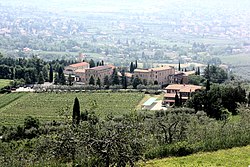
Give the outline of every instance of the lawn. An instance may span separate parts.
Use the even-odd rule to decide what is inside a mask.
[[[109,114],[115,115],[119,115],[133,111],[134,111],[137,105],[143,98],[145,94],[139,93],[36,93],[13,93],[11,94],[7,94],[0,96],[0,125],[8,125],[21,124],[26,116],[30,116],[37,117],[43,122],[55,120],[60,120],[65,119],[65,115],[71,116],[71,112],[73,107],[74,99],[77,96],[80,102],[81,111],[89,110],[94,110],[97,115],[104,117]]]
[[[246,146],[246,147],[235,148],[226,150],[221,150],[214,152],[202,153],[194,154],[189,156],[183,157],[175,157],[149,161],[142,165],[140,166],[147,167],[213,167],[217,166],[224,167],[248,167],[250,164],[250,146]]]
[[[11,80],[1,79],[0,80],[0,89],[8,85],[9,85],[9,84]]]

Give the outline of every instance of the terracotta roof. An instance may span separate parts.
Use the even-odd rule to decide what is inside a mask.
[[[74,68],[79,67],[89,65],[89,63],[85,62],[80,62],[82,63],[78,63],[69,65],[71,67],[76,67]]]
[[[168,86],[164,89],[169,90],[179,90],[181,92],[194,92],[194,91],[202,89],[202,88],[201,86],[193,85],[187,85],[183,84],[185,85],[179,84],[173,84]]]

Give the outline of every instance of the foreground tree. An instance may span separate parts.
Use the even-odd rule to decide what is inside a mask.
[[[80,106],[78,98],[76,97],[74,101],[73,110],[72,121],[73,125],[79,125],[81,116],[80,115]]]

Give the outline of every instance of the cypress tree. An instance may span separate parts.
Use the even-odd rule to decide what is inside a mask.
[[[122,70],[121,75],[122,73],[121,82],[123,89],[127,89],[127,77],[125,76],[125,72],[126,71]]]
[[[95,63],[93,59],[91,59],[89,63],[90,67],[91,68],[95,67]]]
[[[250,105],[250,93],[249,91],[248,98],[248,105]]]
[[[103,83],[106,87],[108,89],[110,85],[109,77],[106,75],[104,78],[104,83]]]
[[[131,62],[130,67],[130,73],[133,73],[134,71],[134,66],[133,62]]]
[[[80,106],[78,98],[76,97],[74,101],[73,110],[72,121],[73,125],[79,125],[80,121]]]
[[[62,73],[61,76],[60,80],[59,80],[61,85],[65,85],[66,83],[66,79],[64,73]]]
[[[197,71],[197,75],[200,75],[200,67],[198,67]]]
[[[99,77],[98,78],[96,82],[96,86],[97,84],[100,88],[101,86],[101,81]]]
[[[136,59],[135,64],[135,69],[139,68],[138,67],[138,63]]]
[[[92,75],[89,80],[89,85],[95,85],[95,81]]]
[[[176,91],[175,100],[175,106],[178,107],[179,107],[179,104],[180,100],[178,95]]]
[[[181,67],[180,62],[179,60],[178,71],[181,71]]]
[[[209,91],[210,89],[210,80],[207,80],[206,85],[206,91]]]
[[[111,77],[112,81],[112,85],[119,85],[119,79],[118,74],[116,68],[113,70],[113,72]]]
[[[49,82],[52,83],[53,81],[53,69],[51,63],[50,65],[49,78]]]

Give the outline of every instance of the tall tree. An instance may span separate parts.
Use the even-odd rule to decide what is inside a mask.
[[[136,89],[138,85],[142,84],[142,83],[139,77],[137,75],[133,80],[132,84],[134,89]]]
[[[178,70],[179,71],[181,71],[181,68],[180,61],[179,59]]]
[[[109,76],[107,74],[104,78],[104,83],[103,83],[107,89],[109,88],[110,84]]]
[[[175,106],[178,107],[180,106],[180,100],[178,95],[176,91],[175,100]]]
[[[43,74],[44,78],[44,79],[47,83],[48,79],[48,70],[46,64],[42,69]]]
[[[61,76],[60,80],[59,80],[61,85],[65,85],[66,83],[66,79],[64,73],[62,73]]]
[[[134,71],[134,66],[133,62],[131,62],[130,67],[130,73],[133,73]]]
[[[248,106],[250,106],[250,91],[248,94]]]
[[[53,81],[53,68],[51,64],[50,64],[49,77],[49,82],[52,83]]]
[[[206,85],[206,91],[209,91],[210,89],[210,80],[207,80]]]
[[[125,75],[125,70],[123,69],[121,73],[122,74],[121,81],[121,82],[123,89],[127,89],[127,77]]]
[[[90,67],[91,68],[95,67],[95,63],[93,59],[91,59],[89,63]]]
[[[102,66],[104,66],[104,60],[102,60],[101,63]]]
[[[89,80],[89,85],[95,85],[95,81],[93,76],[91,76]]]
[[[135,69],[139,68],[138,67],[138,63],[136,59],[135,64]]]
[[[112,85],[119,85],[120,82],[119,81],[118,73],[116,68],[114,68],[113,71],[111,78],[112,80]]]
[[[200,67],[198,67],[197,71],[197,75],[200,75]]]
[[[73,110],[72,121],[73,125],[79,125],[80,121],[80,106],[78,98],[76,97],[74,101]]]
[[[97,84],[100,88],[101,86],[101,81],[99,77],[98,78],[96,82],[96,86]]]
[[[59,77],[57,73],[56,72],[54,79],[54,83],[55,85],[59,84]]]

